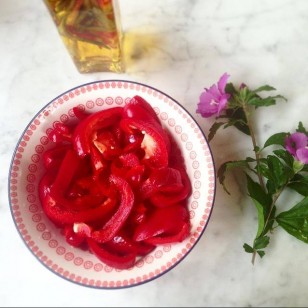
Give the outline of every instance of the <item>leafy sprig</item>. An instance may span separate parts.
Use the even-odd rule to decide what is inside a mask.
[[[262,147],[258,145],[254,130],[253,113],[257,108],[272,106],[279,101],[287,101],[282,95],[267,96],[263,97],[264,92],[268,93],[277,90],[271,86],[265,85],[253,90],[242,84],[237,90],[232,83],[227,83],[228,75],[224,74],[216,85],[212,86],[201,94],[197,112],[206,118],[216,114],[216,120],[209,130],[208,141],[212,140],[220,128],[225,129],[232,126],[251,138],[254,157],[249,157],[239,160],[225,162],[219,168],[217,174],[218,180],[228,194],[230,194],[226,184],[227,173],[235,169],[241,169],[246,176],[247,193],[256,209],[258,218],[258,223],[255,237],[250,245],[246,243],[242,246],[246,252],[252,254],[252,264],[258,254],[262,258],[265,254],[265,248],[270,244],[270,237],[276,227],[280,227],[299,240],[308,243],[308,133],[302,122],[299,122],[296,133],[280,132],[269,137]],[[303,196],[301,201],[293,205],[289,210],[282,212],[277,209],[277,202],[283,192],[291,190]],[[273,148],[270,154],[264,154],[265,149]]]

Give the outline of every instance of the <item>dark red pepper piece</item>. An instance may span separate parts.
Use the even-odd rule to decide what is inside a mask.
[[[162,128],[147,122],[141,120],[129,119],[122,119],[120,123],[121,128],[127,133],[132,133],[137,130],[143,134],[143,139],[140,146],[144,150],[145,154],[145,159],[153,168],[162,167],[167,167],[169,158],[169,148],[168,143],[165,136]]]
[[[110,177],[110,181],[115,184],[116,187],[120,193],[120,203],[118,208],[109,221],[105,224],[101,230],[95,231],[93,232],[92,237],[95,240],[100,243],[104,243],[110,241],[116,234],[124,224],[129,216],[134,204],[134,194],[131,188],[127,182],[122,178],[111,175]]]
[[[127,269],[131,267],[135,264],[136,257],[136,253],[130,253],[125,255],[121,255],[111,252],[106,248],[102,245],[100,245],[94,240],[90,238],[87,241],[90,249],[93,253],[99,259],[106,264],[114,268],[123,269]]]
[[[181,242],[189,236],[190,232],[190,223],[186,222],[184,222],[179,232],[174,235],[164,236],[158,236],[145,239],[145,242],[152,245],[159,245],[168,244],[172,243]]]
[[[110,126],[117,122],[122,116],[122,107],[115,107],[109,109],[103,110],[92,114],[79,123],[75,129],[73,137],[74,148],[79,156],[83,157],[90,154],[91,144],[93,144],[94,136],[99,129],[102,129]]]
[[[148,217],[144,222],[138,225],[135,231],[133,238],[136,241],[143,241],[149,238],[157,236],[170,236],[179,233],[182,228],[184,223],[189,221],[189,215],[186,207],[179,204],[168,207],[160,208],[155,209]]]

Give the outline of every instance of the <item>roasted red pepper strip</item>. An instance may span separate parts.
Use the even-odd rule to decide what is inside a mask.
[[[177,234],[169,236],[158,236],[145,239],[144,243],[145,242],[152,245],[159,245],[172,243],[181,242],[189,236],[190,230],[190,225],[188,222],[184,222],[182,226],[182,228]]]
[[[152,171],[149,177],[142,185],[140,189],[143,198],[147,198],[159,191],[162,192],[179,192],[183,189],[183,185],[180,171],[176,169],[166,167],[168,168],[161,168],[152,170]]]
[[[82,109],[78,107],[73,107],[73,112],[77,119],[79,120],[83,120],[90,115],[88,114]]]
[[[145,160],[148,160],[150,165],[154,168],[159,167],[167,167],[168,163],[169,155],[169,148],[168,144],[166,140],[166,136],[164,133],[162,128],[158,128],[158,126],[152,124],[141,120],[129,119],[122,119],[120,123],[121,127],[124,131],[128,133],[132,133],[136,130],[140,132],[144,135],[142,140],[141,147],[145,152]]]
[[[116,122],[121,118],[122,114],[122,107],[115,107],[109,109],[103,110],[90,115],[77,125],[74,132],[73,139],[74,147],[76,151],[79,156],[83,157],[90,154],[91,144],[93,144],[94,136],[97,130],[110,126]]]
[[[85,242],[85,238],[84,236],[74,232],[73,227],[72,225],[66,225],[64,228],[64,232],[65,238],[67,242],[67,243],[75,247],[78,247]]]
[[[71,142],[72,134],[70,129],[65,125],[61,123],[57,123],[56,127],[48,134],[48,138],[52,141],[56,143],[65,142]]]
[[[44,167],[47,169],[56,167],[60,165],[67,151],[73,147],[70,145],[60,145],[53,148],[46,150],[43,154],[43,159]]]
[[[107,246],[110,250],[115,252],[119,254],[125,255],[131,253],[142,256],[146,255],[152,251],[154,250],[155,246],[153,245],[148,244],[139,242],[136,242],[129,238],[125,233],[126,232],[119,232],[112,240],[104,244],[106,248]]]
[[[127,105],[124,106],[123,115],[124,118],[133,118],[139,120],[154,122],[155,120],[156,124],[161,125],[159,118],[150,104],[140,96],[134,96]]]
[[[179,204],[173,206],[155,209],[148,218],[142,223],[138,225],[135,231],[133,238],[136,241],[143,241],[149,238],[157,236],[170,236],[179,233],[182,228],[184,223],[189,221],[189,215],[186,207]]]
[[[95,221],[99,220],[104,221],[109,217],[114,210],[116,202],[114,199],[109,198],[101,205],[97,207],[82,211],[76,211],[67,209],[51,196],[50,191],[51,180],[52,178],[49,173],[46,173],[41,180],[39,184],[39,193],[42,206],[45,213],[54,223],[60,226],[82,222],[86,223]],[[72,201],[67,200],[68,203]]]
[[[64,158],[59,169],[56,177],[55,180],[52,185],[52,189],[57,193],[64,195],[65,192],[69,186],[80,165],[80,159],[72,149],[69,149],[66,153]]]
[[[186,171],[182,170],[181,173],[183,187],[180,191],[176,192],[167,192],[157,191],[154,193],[149,197],[152,204],[158,207],[165,207],[173,205],[189,197],[191,193],[191,184],[187,174]]]
[[[100,245],[94,240],[90,238],[88,239],[87,239],[90,250],[96,255],[98,259],[99,259],[106,264],[112,267],[120,269],[126,269],[131,267],[134,265],[136,257],[136,253],[130,253],[126,255],[119,255],[115,253],[110,252],[110,251],[101,245]]]
[[[111,175],[109,180],[114,183],[120,193],[120,203],[118,209],[108,222],[104,226],[101,230],[96,231],[92,233],[92,238],[100,243],[104,243],[110,241],[116,234],[124,224],[129,216],[134,204],[134,194],[131,188],[127,182],[121,178]]]

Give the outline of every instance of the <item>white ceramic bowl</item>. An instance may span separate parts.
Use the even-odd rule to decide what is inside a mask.
[[[34,117],[21,135],[12,158],[9,177],[9,196],[12,215],[18,231],[27,247],[42,264],[54,273],[70,281],[81,285],[99,288],[112,289],[136,286],[152,280],[161,276],[173,268],[186,257],[196,244],[202,235],[210,218],[215,196],[215,173],[213,161],[209,146],[200,128],[190,114],[177,102],[169,96],[154,88],[146,85],[134,82],[117,80],[107,80],[85,84],[69,90],[57,97],[40,110]],[[109,267],[98,260],[93,254],[68,245],[58,229],[48,219],[42,210],[38,196],[37,188],[39,180],[44,170],[42,166],[42,153],[52,145],[47,138],[47,132],[59,121],[65,123],[74,117],[72,108],[78,105],[83,106],[87,111],[92,112],[116,106],[122,106],[136,95],[142,96],[153,106],[163,125],[173,136],[181,148],[193,189],[188,205],[192,227],[190,236],[181,243],[158,246],[154,251],[138,262],[131,270],[119,270]]]

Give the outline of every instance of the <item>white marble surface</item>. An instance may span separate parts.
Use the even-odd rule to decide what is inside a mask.
[[[135,288],[111,291],[91,289],[65,281],[44,268],[29,252],[21,240],[16,230],[9,210],[7,194],[7,175],[15,144],[27,123],[40,108],[60,93],[79,84],[100,79],[121,78],[147,83],[171,95],[185,106],[195,117],[207,134],[212,121],[203,119],[194,113],[201,89],[214,83],[224,71],[229,72],[232,82],[239,83],[243,81],[252,87],[267,83],[276,87],[280,93],[288,98],[290,102],[258,112],[258,137],[261,143],[273,132],[294,130],[300,119],[308,126],[307,115],[308,87],[308,0],[265,0],[259,1],[235,0],[231,1],[197,0],[120,0],[123,28],[126,36],[135,40],[134,48],[130,51],[127,72],[123,74],[103,73],[80,75],[73,65],[42,2],[37,0],[0,0],[0,124],[0,183],[0,226],[0,306],[294,306],[307,306],[308,246],[278,229],[272,238],[271,244],[264,259],[251,266],[249,255],[243,253],[242,244],[252,240],[256,226],[256,216],[253,208],[236,184],[231,184],[232,196],[226,195],[219,184],[212,217],[204,235],[187,259],[170,272],[157,280]],[[241,158],[250,148],[250,141],[233,130],[221,131],[211,146],[217,165],[230,158]]]

